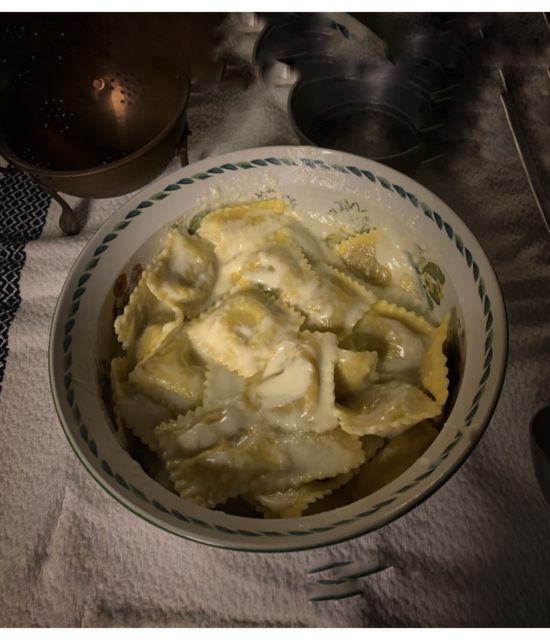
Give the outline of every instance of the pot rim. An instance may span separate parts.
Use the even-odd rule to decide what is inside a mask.
[[[294,106],[295,94],[304,86],[309,83],[334,79],[329,77],[327,78],[301,79],[292,85],[289,92],[287,102],[287,111],[290,123],[296,133],[301,139],[303,143],[318,148],[325,148],[320,143],[313,140],[306,134],[295,118],[295,104]],[[369,156],[370,159],[376,162],[384,163],[408,157],[420,151],[421,147],[419,132],[414,125],[407,117],[402,118],[409,121],[407,122],[413,126],[416,144],[398,151],[394,153],[381,156]],[[339,149],[334,150],[346,153],[353,153]],[[355,78],[347,78],[345,79],[356,80]]]

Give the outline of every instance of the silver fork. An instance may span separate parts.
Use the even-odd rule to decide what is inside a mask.
[[[535,201],[547,229],[550,234],[550,202],[543,184],[528,141],[511,88],[509,77],[501,66],[498,70],[502,84],[501,99],[503,107],[518,154]],[[550,32],[550,24],[548,16],[543,12],[543,18]],[[482,27],[479,31],[481,39],[485,41],[485,32]],[[550,69],[546,70],[550,78]]]
[[[390,568],[389,564],[385,565],[377,561],[360,560],[358,561],[331,561],[313,568],[308,573],[309,581],[306,585],[309,602],[315,602],[331,600],[340,600],[363,594],[360,579],[368,577]],[[330,577],[316,578],[320,574],[326,574]]]
[[[509,80],[505,74],[503,69],[499,69],[500,74],[503,87],[501,98],[504,109],[511,132],[530,187],[536,203],[548,231],[550,234],[550,202],[541,178],[528,141],[528,138],[523,126],[516,103],[510,90]]]

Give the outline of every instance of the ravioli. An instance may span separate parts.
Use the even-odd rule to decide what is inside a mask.
[[[366,282],[371,290],[377,297],[404,307],[423,313],[428,311],[426,296],[412,258],[411,254],[400,247],[400,240],[387,233],[387,229],[378,227],[367,232],[352,233],[336,244],[335,250],[342,258],[350,272]]]
[[[375,231],[367,233],[356,234],[339,243],[335,248],[337,254],[341,256],[347,267],[355,274],[372,284],[382,287],[390,286],[391,280],[391,271],[386,267],[380,264],[376,258],[376,243],[377,235]]]
[[[306,284],[316,280],[310,265],[299,247],[291,242],[284,243],[268,240],[262,249],[249,255],[247,261],[241,266],[239,275],[235,279],[237,285],[241,288],[249,288],[257,286],[267,291],[276,293],[283,300],[290,305],[300,308],[300,293],[303,297]]]
[[[176,489],[181,496],[197,503],[212,507],[244,493],[261,494],[285,490],[305,483],[346,473],[360,465],[364,459],[364,453],[359,439],[336,428],[322,434],[303,431],[288,431],[267,423],[262,415],[250,412],[240,407],[232,406],[197,412],[157,426],[154,431],[158,447]]]
[[[320,264],[329,264],[338,268],[344,267],[344,263],[340,257],[327,243],[318,241],[318,239],[303,226],[297,222],[292,222],[277,230],[273,235],[274,239],[279,243],[288,244],[296,244],[307,259],[311,265]]]
[[[376,435],[389,438],[394,437],[423,420],[433,418],[441,413],[441,406],[418,387],[398,380],[392,380],[369,385],[362,391],[347,397],[344,405],[340,405],[336,410],[340,420],[340,425],[346,432],[358,435]]]
[[[193,349],[186,332],[183,327],[169,335],[163,344],[138,363],[129,376],[129,380],[138,388],[162,404],[178,412],[184,412],[197,405],[202,398],[204,384],[205,366]]]
[[[247,498],[250,503],[267,518],[293,518],[298,517],[314,502],[323,498],[348,482],[353,476],[352,472],[330,478],[312,481],[304,484],[271,494],[251,496]]]
[[[438,435],[438,429],[428,421],[423,421],[389,441],[383,446],[379,446],[374,453],[352,478],[346,487],[346,491],[350,500],[358,500],[367,496],[395,479],[410,467],[428,448]]]
[[[335,365],[335,393],[337,398],[341,399],[354,392],[360,391],[366,387],[369,382],[375,382],[379,380],[379,375],[376,370],[378,363],[378,355],[376,351],[356,351],[343,349],[339,348]]]
[[[114,326],[117,337],[132,362],[139,361],[154,351],[162,344],[164,340],[183,320],[181,312],[175,310],[159,299],[152,293],[143,276],[132,293],[123,313],[116,318]]]
[[[155,426],[171,418],[173,414],[167,407],[157,402],[131,384],[127,379],[130,368],[128,358],[118,357],[111,361],[111,384],[113,396],[115,414],[119,428],[128,429],[138,438],[152,450],[156,452],[156,444],[153,433]]]
[[[352,329],[357,322],[371,307],[376,301],[374,294],[364,287],[350,275],[328,265],[318,265],[315,270],[320,286],[313,296],[307,299],[307,305],[302,309],[308,318],[308,328],[320,330],[327,330],[339,335],[344,334]]]
[[[412,267],[405,255],[391,259],[398,246],[379,229],[365,233],[335,219],[321,224],[291,208],[289,198],[236,203],[195,217],[191,234],[179,222],[166,233],[162,249],[146,268],[123,313],[115,320],[115,332],[125,354],[111,360],[111,379],[115,416],[120,427],[133,433],[156,454],[158,464],[146,466],[151,476],[184,499],[210,509],[237,502],[254,506],[260,517],[288,518],[335,508],[367,494],[413,462],[436,435],[448,396],[449,383],[445,351],[448,329],[448,316],[437,326],[418,313],[416,281],[405,282]]]
[[[393,304],[381,300],[376,302],[354,327],[351,334],[344,341],[345,346],[361,350],[375,351],[378,356],[377,370],[381,380],[400,379],[423,388],[434,396],[441,406],[446,399],[447,381],[446,360],[443,353],[443,347],[447,336],[448,318],[437,329],[422,317],[413,312]]]
[[[376,301],[374,295],[349,276],[329,265],[320,263],[310,263],[298,243],[288,238],[290,228],[283,228],[272,237],[267,239],[264,246],[259,250],[250,254],[245,262],[238,263],[238,267],[232,272],[232,277],[238,288],[250,288],[256,286],[275,294],[291,307],[298,310],[305,316],[307,329],[314,330],[344,331],[351,328]]]
[[[199,236],[210,241],[215,247],[216,254],[220,262],[225,263],[240,254],[247,253],[260,246],[268,235],[287,223],[288,219],[283,215],[288,209],[288,204],[281,200],[273,199],[225,207],[209,213],[204,218],[198,231]]]
[[[423,357],[430,343],[430,337],[414,332],[399,320],[381,317],[374,312],[365,314],[353,329],[353,342],[363,350],[376,353],[378,357],[377,372],[386,379],[401,378],[415,384],[420,383],[420,368]]]
[[[276,351],[261,374],[250,381],[247,391],[248,401],[274,424],[288,429],[324,432],[337,427],[338,421],[334,408],[334,373],[337,356],[337,342],[334,334],[302,332],[294,339],[283,341],[278,346]]]
[[[149,288],[157,298],[173,308],[181,310],[185,317],[190,318],[194,317],[208,298],[214,284],[216,273],[217,260],[211,243],[194,235],[190,235],[183,227],[174,227],[167,234],[162,252],[153,261],[151,265],[144,274],[144,278]]]
[[[274,354],[280,341],[295,334],[303,321],[302,317],[277,300],[257,291],[247,290],[234,293],[229,295],[190,324],[187,331],[193,346],[202,357],[214,361],[247,378],[259,372]]]

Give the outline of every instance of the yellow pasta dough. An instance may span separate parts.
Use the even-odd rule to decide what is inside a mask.
[[[190,324],[187,331],[194,348],[206,359],[210,359],[221,364],[245,377],[249,377],[261,370],[273,355],[279,342],[286,337],[295,335],[303,320],[299,314],[292,311],[283,304],[258,290],[238,291],[229,295]]]
[[[211,243],[196,236],[192,236],[184,228],[176,227],[169,231],[166,237],[163,250],[153,261],[144,273],[144,278],[149,288],[158,300],[164,301],[171,307],[181,310],[188,319],[196,314],[207,299],[215,281],[217,260]]]
[[[354,392],[360,391],[365,388],[369,381],[374,382],[378,381],[379,375],[376,371],[376,367],[378,363],[378,354],[374,351],[354,351],[338,348],[338,357],[335,366],[335,394],[338,399],[342,399],[346,396]]]
[[[254,506],[267,518],[289,518],[298,517],[314,502],[328,495],[348,482],[353,476],[352,472],[330,478],[312,481],[304,484],[271,494],[250,496],[247,500]]]
[[[296,430],[300,429],[323,432],[336,428],[338,421],[334,407],[334,374],[337,355],[337,342],[334,334],[302,332],[296,338],[281,342],[273,356],[267,363],[262,373],[250,381],[247,390],[247,396],[252,405],[273,423],[288,429]]]
[[[167,337],[163,344],[146,357],[140,361],[129,375],[129,380],[138,388],[159,402],[172,409],[179,412],[184,412],[198,404],[202,398],[203,392],[205,367],[193,349],[183,326]]]
[[[391,274],[390,270],[382,265],[377,261],[375,256],[376,250],[376,240],[377,236],[376,232],[372,232],[353,235],[340,243],[335,247],[336,251],[341,257],[350,270],[372,284],[384,287],[389,285],[391,281]]]
[[[448,330],[448,316],[437,327],[410,307],[396,305],[401,284],[387,252],[392,243],[385,239],[382,261],[377,253],[383,238],[380,231],[358,232],[332,224],[320,230],[281,198],[229,205],[197,217],[190,233],[179,222],[166,233],[162,250],[147,266],[123,313],[115,320],[115,332],[125,354],[114,358],[111,365],[112,394],[117,422],[149,447],[157,457],[154,476],[185,499],[211,509],[235,499],[248,501],[263,517],[293,517],[339,506],[341,501],[362,497],[376,485],[378,474],[384,483],[438,432],[429,420],[441,418],[448,395],[448,376],[444,349]],[[388,472],[386,460],[397,460]]]
[[[422,455],[435,439],[438,433],[437,429],[427,421],[416,425],[391,440],[384,446],[379,446],[375,452],[352,478],[346,489],[350,499],[355,500],[361,499],[392,481],[408,468]]]
[[[143,275],[131,295],[129,301],[122,314],[117,317],[114,324],[116,334],[131,361],[138,361],[155,351],[169,334],[182,322],[182,314],[157,298],[151,291]]]
[[[305,483],[346,473],[360,465],[364,459],[364,453],[359,439],[336,428],[322,434],[305,431],[287,431],[265,422],[264,417],[234,405],[206,411],[196,411],[172,421],[158,425],[154,431],[159,450],[178,493],[183,497],[207,506],[214,506],[243,493],[270,493],[288,489]]]
[[[386,382],[371,384],[361,391],[346,398],[345,406],[341,406],[337,408],[341,426],[347,432],[358,435],[378,435],[384,437],[394,437],[423,420],[437,416],[441,411],[440,405],[419,388],[406,382],[392,380]]]
[[[282,215],[288,210],[288,206],[284,201],[273,199],[269,200],[240,204],[222,208],[209,213],[202,222],[198,234],[209,241],[215,246],[216,254],[220,262],[225,263],[240,254],[247,253],[259,246],[264,242],[266,236],[288,223],[288,219]]]
[[[119,428],[127,428],[140,440],[155,452],[156,446],[153,431],[156,425],[171,418],[173,414],[167,407],[157,402],[128,382],[129,362],[127,358],[117,357],[112,360],[111,367],[111,382],[115,413]]]

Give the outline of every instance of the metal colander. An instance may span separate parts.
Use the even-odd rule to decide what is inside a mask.
[[[0,24],[0,152],[13,166],[35,177],[64,207],[60,223],[66,233],[77,233],[81,223],[58,192],[89,198],[111,197],[137,190],[159,175],[178,149],[185,148],[186,108],[190,91],[190,75],[198,76],[214,64],[214,28],[218,17],[205,14],[73,14],[27,15],[10,14],[2,17]]]

